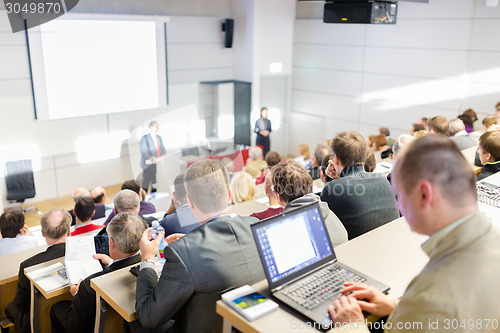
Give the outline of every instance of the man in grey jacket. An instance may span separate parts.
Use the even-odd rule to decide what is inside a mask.
[[[231,217],[226,214],[227,205],[230,198],[228,174],[224,166],[216,160],[204,160],[194,164],[186,171],[185,182],[189,207],[200,223],[200,227],[165,248],[164,254],[166,261],[159,282],[152,261],[164,232],[154,240],[149,239],[150,228],[143,234],[140,244],[142,260],[137,282],[136,308],[138,320],[144,329],[159,329],[173,319],[174,323],[169,332],[222,332],[222,318],[215,313],[215,304],[223,292],[247,284],[253,284],[265,278],[262,266],[251,230],[250,225],[258,220],[252,217]]]
[[[307,170],[300,164],[292,160],[280,163],[272,168],[271,172],[273,188],[277,196],[279,204],[283,207],[285,212],[320,201],[318,196],[312,193],[313,189],[313,181]],[[338,218],[328,207],[327,203],[320,202],[321,211],[331,240],[334,246],[347,242],[347,232],[342,223]]]

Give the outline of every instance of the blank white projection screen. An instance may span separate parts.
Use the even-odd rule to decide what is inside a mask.
[[[137,110],[157,108],[166,104],[164,97],[166,83],[162,83],[161,73],[165,76],[159,65],[165,59],[159,59],[158,45],[162,38],[158,38],[156,22],[150,21],[135,21],[77,20],[57,19],[40,26],[39,32],[29,30],[30,56],[37,115],[37,119],[54,119]]]

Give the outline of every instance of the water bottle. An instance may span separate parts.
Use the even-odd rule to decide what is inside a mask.
[[[165,240],[164,236],[163,236],[158,248],[158,251],[157,256],[158,260],[161,264],[165,263],[164,252],[165,247],[169,246],[168,245],[167,241]],[[158,221],[153,221],[152,224],[151,237],[155,239],[159,234],[161,232],[165,232],[164,228],[160,225]]]

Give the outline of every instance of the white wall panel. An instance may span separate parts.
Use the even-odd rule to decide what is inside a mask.
[[[323,135],[318,142],[319,143],[326,144],[326,141],[334,138],[338,133],[346,131],[358,130],[359,126],[357,121],[347,121],[335,119],[328,118],[324,118],[323,125]]]
[[[294,89],[344,95],[353,96],[358,96],[361,91],[362,74],[353,72],[343,72],[331,70],[323,70],[311,69],[295,68],[294,70],[293,85]]]
[[[169,46],[176,44],[204,43],[215,43],[219,45],[223,48],[224,42],[224,37],[222,31],[222,24],[223,18],[178,16],[172,16],[167,24],[167,39]]]
[[[467,55],[466,51],[443,50],[432,50],[399,48],[366,47],[364,71],[374,73],[380,73],[420,77],[439,78],[445,77],[459,79],[464,71]]]
[[[358,121],[360,107],[359,98],[342,96],[312,92],[298,91],[293,91],[293,99],[292,103],[295,111],[308,114],[338,119],[347,120],[354,122]]]
[[[22,45],[7,45],[1,46],[0,44],[0,79],[9,79],[28,78],[30,77],[29,70],[29,65],[26,46]]]
[[[431,0],[427,3],[398,2],[398,20],[403,19],[436,19],[463,18],[469,18],[474,9],[475,0]]]
[[[169,71],[184,69],[203,69],[212,68],[231,67],[233,62],[231,49],[226,49],[216,44],[175,44],[168,47],[168,61]]]
[[[361,99],[363,103],[368,103],[377,104],[379,109],[394,109],[406,106],[426,105],[441,108],[456,110],[459,108],[462,89],[462,84],[461,80],[451,80],[443,79],[427,80],[411,77],[399,77],[371,74],[365,74],[364,78],[363,93]]]
[[[376,46],[412,47],[419,48],[454,49],[462,50],[467,49],[470,35],[470,23],[466,20],[453,20],[449,19],[445,20],[400,20],[394,25],[367,25],[367,37],[366,41],[367,45]]]
[[[320,20],[296,20],[295,23],[294,43],[319,44],[363,45],[364,43],[367,25],[357,25],[327,24]]]
[[[196,82],[209,81],[229,80],[233,78],[233,67],[224,67],[222,68],[212,68],[193,70],[189,70],[169,71],[169,83],[174,84],[183,84]]]
[[[497,39],[492,39],[492,36],[497,35],[500,30],[500,20],[497,18],[496,20],[490,19],[479,20],[475,20],[473,25],[471,47],[472,50],[480,50],[493,51],[500,52],[500,44]]]
[[[0,80],[0,104],[3,104],[2,99],[6,99],[14,97],[22,96],[31,98],[32,94],[31,85],[31,80],[28,78],[23,78],[19,79],[10,79]]]
[[[500,6],[492,7],[486,7],[485,4],[485,0],[480,0],[476,2],[475,13],[474,17],[477,18],[493,18],[498,19],[500,16]]]
[[[346,71],[361,71],[363,68],[363,46],[324,45],[322,44],[296,44],[294,48],[294,66],[297,67],[316,68],[323,69],[334,69]]]

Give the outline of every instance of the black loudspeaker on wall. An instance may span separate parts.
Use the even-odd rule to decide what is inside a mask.
[[[225,32],[225,37],[224,44],[226,48],[232,48],[233,36],[234,21],[235,20],[227,18],[222,24],[222,31]]]

